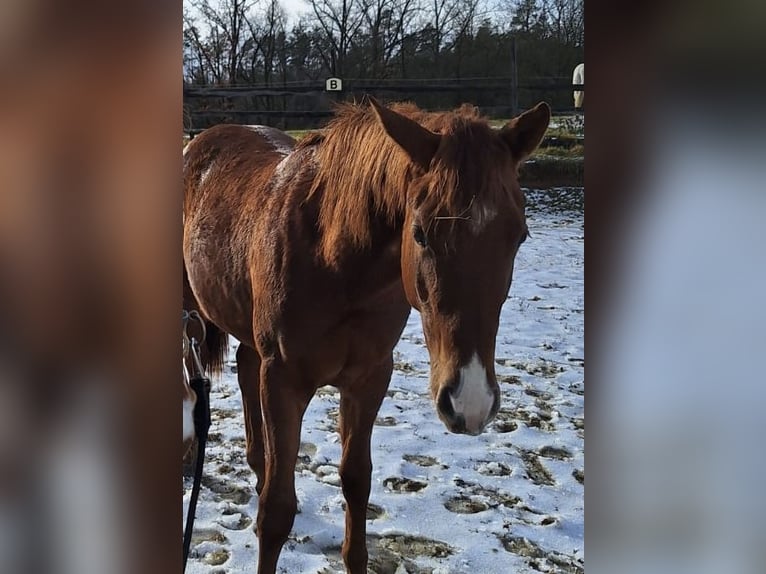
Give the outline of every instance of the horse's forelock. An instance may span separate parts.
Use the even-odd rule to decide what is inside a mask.
[[[343,237],[358,247],[370,242],[370,206],[392,223],[405,212],[411,180],[420,176],[413,190],[422,197],[412,199],[426,207],[431,215],[458,216],[478,200],[490,208],[498,203],[498,194],[508,192],[500,180],[503,144],[476,107],[466,103],[455,111],[439,113],[424,112],[410,102],[391,105],[392,110],[408,117],[444,137],[429,172],[424,175],[413,166],[407,156],[381,127],[370,107],[354,104],[340,104],[334,117],[322,134],[308,135],[299,146],[317,145],[318,167],[312,194],[321,189],[320,226],[324,233],[322,252],[328,261],[336,260]]]

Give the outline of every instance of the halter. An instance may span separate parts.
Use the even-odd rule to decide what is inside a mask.
[[[183,538],[183,567],[185,572],[189,552],[201,482],[204,459],[204,454],[210,422],[210,405],[209,401],[210,381],[205,375],[200,357],[199,344],[196,339],[187,335],[187,327],[190,320],[196,320],[202,327],[202,342],[204,342],[206,334],[205,325],[203,320],[197,311],[188,312],[184,309],[182,313],[183,329],[183,354],[186,359],[191,352],[192,360],[192,372],[188,384],[196,394],[197,398],[193,413],[194,426],[198,441],[198,445],[192,491]]]

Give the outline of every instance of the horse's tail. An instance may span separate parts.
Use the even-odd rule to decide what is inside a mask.
[[[200,357],[203,367],[210,376],[219,375],[223,372],[225,359],[228,349],[228,334],[204,317],[197,301],[191,289],[185,264],[183,268],[183,309],[188,311],[196,310],[204,320],[205,326],[204,339],[200,345]],[[202,336],[202,331],[198,325],[194,325],[194,320],[188,324],[188,332],[190,336],[194,336],[199,340]]]

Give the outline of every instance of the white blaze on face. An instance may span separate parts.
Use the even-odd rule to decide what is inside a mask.
[[[457,391],[451,397],[452,405],[456,415],[462,415],[465,421],[466,430],[473,435],[481,432],[486,424],[493,407],[495,399],[485,367],[475,352],[471,361],[460,369],[460,379]]]

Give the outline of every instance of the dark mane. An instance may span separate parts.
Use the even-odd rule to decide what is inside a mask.
[[[498,161],[509,153],[495,153],[503,144],[474,106],[465,105],[454,111],[439,113],[424,112],[411,103],[394,104],[391,109],[414,120],[431,130],[446,136],[432,163],[432,168],[426,176],[411,163],[408,157],[384,131],[370,105],[340,104],[335,117],[321,134],[309,134],[298,144],[298,148],[316,146],[317,174],[310,193],[322,192],[319,222],[323,235],[321,251],[326,261],[335,261],[341,238],[347,238],[355,248],[366,246],[370,239],[370,213],[382,216],[391,224],[404,214],[407,202],[406,193],[412,178],[424,177],[420,190],[427,193],[414,199],[435,216],[459,216],[469,209],[475,194],[500,189],[489,181],[498,177]],[[494,203],[496,198],[482,197],[482,201]]]

